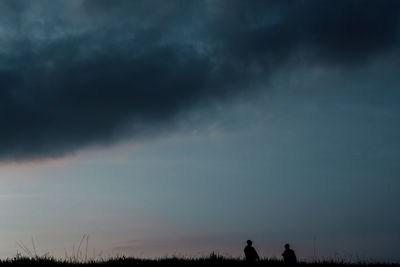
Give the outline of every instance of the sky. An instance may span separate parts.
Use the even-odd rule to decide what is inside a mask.
[[[246,239],[251,239],[262,257],[280,257],[284,243],[290,243],[301,260],[333,259],[400,262],[398,241],[400,220],[398,209],[400,201],[400,77],[400,1],[388,0],[306,0],[247,1],[233,0],[149,0],[145,1],[107,0],[5,0],[0,2],[0,201],[0,258],[6,258],[35,251],[40,255],[48,253],[57,257],[70,257],[80,251],[83,256],[97,258],[121,255],[140,257],[203,256],[215,251],[227,256],[242,257]]]

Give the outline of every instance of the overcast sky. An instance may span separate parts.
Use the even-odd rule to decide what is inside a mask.
[[[33,237],[39,254],[47,252],[57,256],[71,255],[74,243],[76,249],[84,233],[89,235],[89,256],[124,254],[128,256],[155,257],[175,254],[191,256],[205,255],[214,250],[227,255],[241,256],[246,239],[252,239],[261,256],[279,257],[284,244],[290,242],[301,259],[328,258],[399,261],[400,189],[400,77],[400,1],[336,1],[318,0],[241,1],[237,0],[169,1],[93,0],[5,0],[0,3],[0,205],[3,215],[0,224],[0,257],[13,257],[21,248],[16,242],[30,246]]]

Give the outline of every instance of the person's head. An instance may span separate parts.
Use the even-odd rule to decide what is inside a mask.
[[[290,245],[288,243],[284,245],[285,249],[290,249]]]
[[[251,240],[247,240],[247,245],[252,246],[252,242],[253,243]]]

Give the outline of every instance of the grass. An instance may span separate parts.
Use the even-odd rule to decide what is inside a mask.
[[[282,266],[280,267],[288,266],[283,261],[272,258],[264,258],[257,262],[252,264],[247,263],[243,258],[236,258],[223,256],[217,253],[213,252],[208,256],[204,257],[193,258],[176,256],[153,259],[148,259],[120,256],[105,258],[100,256],[96,258],[92,258],[88,257],[88,250],[89,236],[84,234],[77,247],[73,246],[72,252],[69,254],[65,250],[65,258],[60,259],[53,257],[48,253],[41,255],[37,255],[36,248],[33,237],[31,241],[32,250],[22,243],[17,243],[24,254],[18,253],[15,257],[2,260],[0,258],[0,267],[5,266],[48,266],[46,267],[55,266],[89,266],[103,267],[110,266],[130,266],[147,267],[154,266],[165,267],[174,266],[191,267],[214,266],[244,266],[263,266],[267,267]],[[340,259],[309,262],[299,262],[296,266],[313,267],[321,266],[330,267],[340,267],[344,266],[349,267],[372,267],[376,266],[387,267],[400,267],[400,263],[392,264],[388,263],[366,262],[351,263]]]
[[[137,266],[141,267],[154,266],[166,267],[171,266],[189,266],[193,267],[210,266],[283,266],[287,266],[281,261],[273,259],[263,259],[253,264],[249,264],[242,259],[236,258],[228,258],[212,252],[209,256],[200,258],[194,258],[172,257],[156,259],[142,259],[124,256],[98,260],[94,260],[88,259],[84,260],[75,258],[63,259],[57,259],[47,255],[43,256],[27,257],[20,254],[13,258],[4,260],[0,260],[0,266],[67,266]],[[348,263],[341,261],[322,261],[318,262],[301,262],[296,265],[310,267],[323,266],[327,267],[332,266],[348,266],[352,267],[363,266],[400,266],[400,264],[367,263]]]

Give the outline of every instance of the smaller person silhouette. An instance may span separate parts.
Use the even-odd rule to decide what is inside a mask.
[[[252,242],[251,240],[247,240],[247,245],[244,249],[244,251],[247,263],[248,262],[254,262],[258,260],[259,260],[259,256],[257,252],[253,246],[252,247]]]
[[[284,261],[287,264],[293,264],[297,263],[297,259],[294,250],[290,249],[290,245],[289,244],[285,244],[285,250],[282,254]]]

